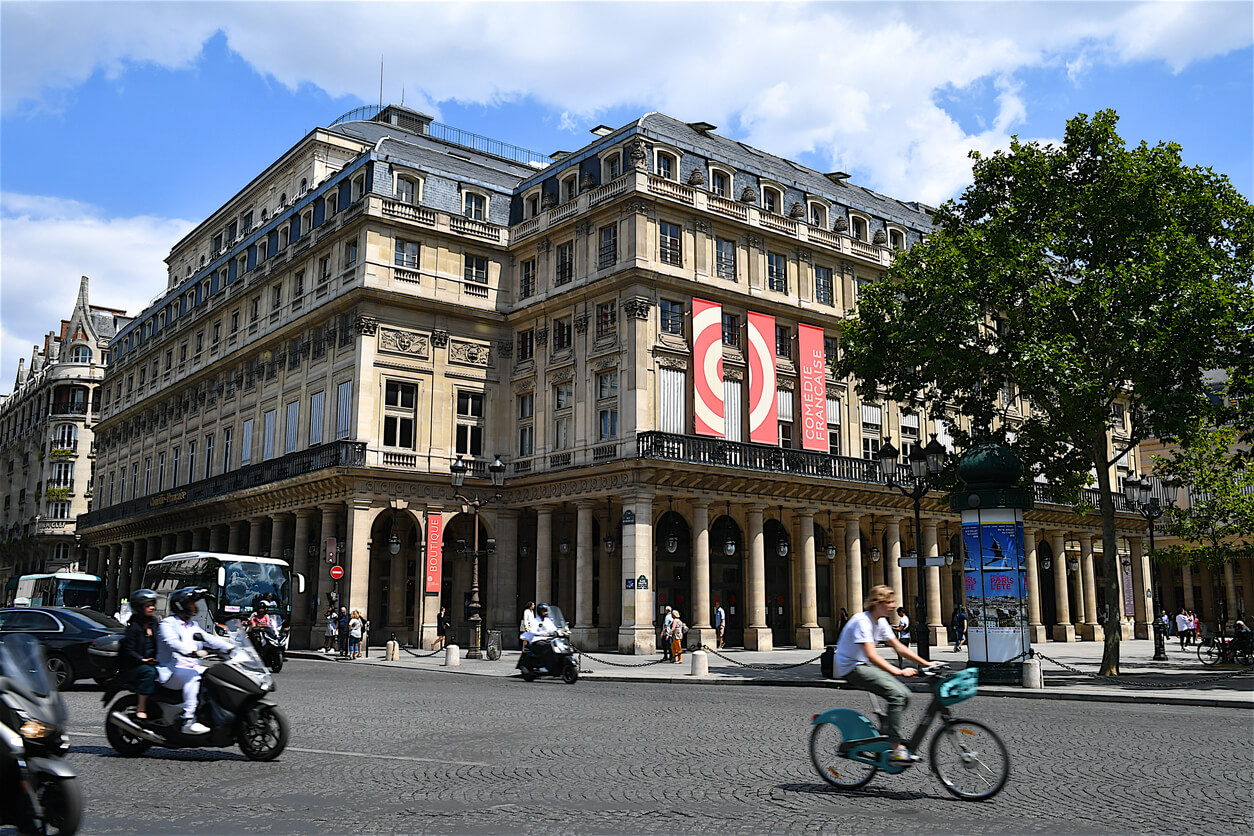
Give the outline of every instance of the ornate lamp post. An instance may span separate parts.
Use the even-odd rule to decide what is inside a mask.
[[[456,498],[466,505],[474,509],[474,528],[472,558],[472,582],[469,620],[473,628],[474,642],[467,652],[467,659],[482,659],[481,645],[482,641],[482,625],[479,586],[479,557],[485,553],[495,551],[495,541],[489,537],[486,550],[481,552],[479,546],[479,516],[481,507],[501,497],[500,490],[503,486],[506,467],[498,455],[488,468],[494,491],[493,496],[469,498],[461,493],[468,470],[460,454],[450,468],[451,479]]]
[[[947,452],[933,433],[929,442],[923,449],[916,445],[909,458],[910,472],[910,487],[896,480],[899,450],[887,439],[879,451],[878,457],[881,470],[889,486],[897,488],[901,494],[912,500],[915,520],[914,535],[916,548],[919,552],[916,564],[919,593],[916,600],[915,617],[912,632],[917,638],[918,655],[930,662],[930,628],[927,623],[926,604],[928,595],[925,559],[921,552],[921,501],[931,488],[930,480],[944,468],[947,458]]]
[[[1154,556],[1154,522],[1163,516],[1167,509],[1175,507],[1178,490],[1178,486],[1163,482],[1155,477],[1147,476],[1142,479],[1126,479],[1124,485],[1124,493],[1128,506],[1147,520],[1151,569],[1152,619],[1155,647],[1153,661],[1167,661],[1163,631],[1164,626],[1159,617],[1161,609],[1157,561]],[[1166,506],[1161,505],[1158,497],[1153,495],[1155,484],[1159,485],[1166,500]]]

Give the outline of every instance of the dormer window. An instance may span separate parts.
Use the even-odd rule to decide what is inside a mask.
[[[827,207],[822,204],[815,201],[810,201],[808,207],[808,218],[810,225],[826,230],[828,216]]]
[[[762,208],[766,211],[773,214],[780,214],[783,201],[783,196],[779,189],[769,186],[764,186],[762,190]]]
[[[352,179],[350,193],[352,202],[356,202],[364,195],[365,187],[365,174],[359,174]]]
[[[301,225],[300,233],[303,238],[306,235],[311,231],[313,224],[313,212],[311,209],[307,209],[300,215]]]
[[[416,205],[420,199],[420,185],[418,180],[403,176],[396,179],[396,196],[401,202],[412,205]]]
[[[857,216],[851,216],[850,229],[852,237],[858,240],[863,241],[867,241],[868,223],[864,218]]]
[[[304,193],[308,191],[308,182],[307,178],[302,178],[300,185],[299,193],[303,195]]]
[[[478,221],[484,221],[486,218],[487,206],[487,198],[483,195],[475,192],[465,191],[463,197],[463,213],[466,218]]]
[[[561,202],[566,203],[574,200],[577,196],[577,177],[576,173],[572,173],[561,181]]]
[[[328,220],[334,216],[338,208],[338,190],[334,189],[325,196],[324,203],[324,220]]]
[[[602,183],[609,183],[621,176],[622,172],[622,157],[620,151],[616,151],[602,158]]]
[[[283,250],[289,245],[290,241],[291,224],[289,223],[280,228],[278,234],[278,249]]]
[[[711,193],[717,196],[727,198],[731,195],[732,183],[732,178],[729,173],[720,169],[711,168],[709,180]]]
[[[541,210],[541,200],[539,191],[525,198],[526,208],[526,217],[531,218],[537,216]]]
[[[89,348],[85,346],[76,346],[71,350],[70,362],[75,363],[81,363],[85,364],[91,362],[91,352]]]
[[[892,250],[897,251],[903,250],[905,245],[905,236],[901,231],[894,229],[890,229],[888,234],[890,246]]]
[[[656,174],[665,179],[675,181],[678,177],[678,160],[676,156],[670,152],[658,150],[655,156],[655,166]]]

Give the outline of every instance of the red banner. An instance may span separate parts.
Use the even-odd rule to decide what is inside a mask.
[[[826,391],[824,337],[822,328],[800,323],[798,327],[799,347],[800,418],[803,449],[827,452],[829,448],[826,414]]]
[[[779,444],[775,344],[775,318],[768,315],[749,312],[747,318],[748,354],[750,386],[750,438],[752,442],[774,445]]]
[[[723,353],[721,331],[722,324],[721,305],[694,298],[692,318],[694,369],[694,413],[696,434],[720,437],[725,436],[725,422],[723,388]]]
[[[442,515],[438,513],[427,513],[426,576],[426,593],[440,594],[442,563],[442,532],[443,522]]]

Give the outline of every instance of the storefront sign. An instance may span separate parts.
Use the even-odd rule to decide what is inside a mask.
[[[426,581],[425,592],[431,594],[439,594],[441,585],[442,557],[442,533],[443,521],[441,513],[428,513],[427,518],[426,570]]]

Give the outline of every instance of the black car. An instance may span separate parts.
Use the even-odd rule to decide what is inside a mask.
[[[54,676],[58,688],[67,687],[76,680],[93,678],[102,681],[111,676],[115,663],[113,659],[88,652],[95,641],[103,639],[116,645],[125,629],[121,623],[110,617],[89,609],[75,609],[55,607],[21,607],[0,609],[0,633],[28,632],[43,646],[49,670]]]

